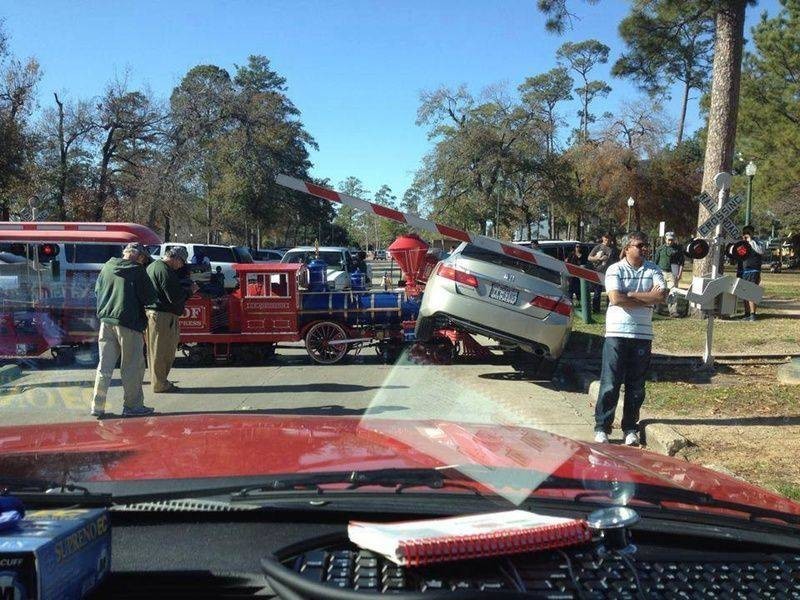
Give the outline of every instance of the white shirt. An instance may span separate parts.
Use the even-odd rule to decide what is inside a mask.
[[[618,291],[624,294],[631,292],[649,292],[656,286],[666,289],[666,285],[662,271],[655,263],[645,260],[639,268],[634,267],[625,258],[609,266],[605,276],[605,285],[606,291]],[[652,318],[653,306],[623,307],[609,304],[606,316],[606,337],[617,337],[653,340]]]

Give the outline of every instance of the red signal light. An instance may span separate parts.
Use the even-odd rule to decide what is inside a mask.
[[[59,246],[56,244],[45,243],[47,244],[40,244],[37,249],[38,253],[38,257],[40,261],[45,262],[51,261],[54,258],[59,254]]]
[[[710,247],[706,239],[699,238],[691,241],[687,244],[686,253],[691,259],[696,260],[705,258],[708,254],[710,250]]]
[[[730,258],[736,261],[741,261],[747,259],[751,252],[751,247],[749,242],[745,240],[740,240],[730,245],[727,250],[727,253]]]

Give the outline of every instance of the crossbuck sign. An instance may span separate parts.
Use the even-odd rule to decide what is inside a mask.
[[[717,202],[705,192],[698,197],[698,201],[711,213],[708,219],[699,226],[697,231],[702,238],[712,237],[716,225],[720,225],[727,238],[734,240],[741,238],[741,233],[739,229],[729,218],[739,207],[743,203],[743,198],[738,195],[731,195],[725,203],[721,207],[717,208]]]

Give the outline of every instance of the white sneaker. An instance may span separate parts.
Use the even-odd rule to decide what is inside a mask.
[[[594,438],[595,443],[608,443],[609,441],[608,435],[606,433],[602,431],[597,431]]]
[[[627,446],[639,446],[639,435],[635,432],[631,432],[625,435],[624,444]]]

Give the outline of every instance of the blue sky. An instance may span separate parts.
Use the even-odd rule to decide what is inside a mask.
[[[610,64],[598,66],[595,77],[608,79],[614,91],[593,107],[593,112],[614,111],[618,105],[639,95],[629,82],[609,77],[610,65],[623,49],[616,27],[629,10],[629,2],[606,0],[593,4],[570,0],[579,18],[563,37],[547,34],[535,0],[374,0],[150,1],[70,1],[0,0],[0,10],[16,56],[37,56],[45,73],[39,89],[40,105],[50,105],[54,91],[76,98],[97,96],[110,79],[128,72],[131,86],[148,86],[156,95],[165,99],[187,70],[198,64],[214,64],[229,69],[245,63],[249,54],[264,54],[287,80],[289,97],[303,113],[301,118],[320,146],[312,155],[314,175],[337,183],[349,175],[358,176],[373,193],[385,182],[401,197],[430,146],[424,130],[414,124],[420,92],[443,85],[456,86],[465,82],[473,92],[503,81],[513,90],[525,78],[553,68],[557,48],[566,40],[598,39],[611,47]],[[763,10],[775,14],[778,0],[761,0],[756,8],[749,8],[747,32]],[[686,126],[690,133],[701,124],[693,105]],[[578,107],[574,101],[562,111],[572,120]],[[667,112],[676,117],[679,109],[677,93]]]

